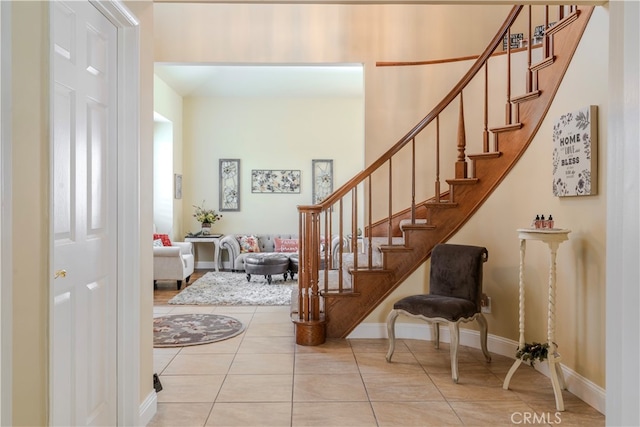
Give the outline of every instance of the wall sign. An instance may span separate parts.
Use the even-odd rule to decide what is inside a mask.
[[[333,192],[333,160],[329,159],[314,159],[312,162],[312,175],[313,185],[312,204],[318,204]]]
[[[553,196],[581,196],[597,194],[597,105],[585,107],[573,112],[564,114],[554,123],[553,132]]]

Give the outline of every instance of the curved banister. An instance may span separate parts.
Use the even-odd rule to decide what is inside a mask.
[[[491,55],[502,41],[507,31],[515,21],[524,6],[521,5],[514,6],[502,25],[484,51],[478,58],[468,71],[453,88],[434,109],[430,112],[412,129],[386,152],[369,166],[350,180],[336,190],[319,204],[323,209],[328,208],[334,204],[390,159],[437,117],[461,92],[480,70]],[[307,209],[311,206],[299,206],[298,209]]]

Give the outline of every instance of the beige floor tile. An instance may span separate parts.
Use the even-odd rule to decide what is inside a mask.
[[[490,427],[523,424],[529,424],[524,417],[533,412],[531,407],[521,401],[472,401],[468,402],[452,401],[449,403],[455,412],[465,425],[476,426],[480,427],[485,426]],[[532,420],[532,418],[527,418],[527,420]]]
[[[243,333],[240,334],[228,339],[208,344],[196,345],[184,347],[181,352],[182,355],[189,354],[212,354],[229,353],[233,354],[237,352],[244,338]]]
[[[270,312],[257,312],[253,314],[252,322],[257,323],[284,323],[291,324],[292,322],[288,312],[276,311]]]
[[[254,313],[256,310],[256,306],[214,306],[214,313],[219,314],[228,314],[249,313]]]
[[[279,323],[253,323],[249,325],[245,332],[245,335],[253,337],[258,336],[285,336],[289,337],[294,335],[294,327],[292,322],[283,322]]]
[[[153,363],[154,365],[154,373],[156,373],[161,374],[168,365],[173,359],[176,356],[168,355],[154,355]]]
[[[488,401],[499,400],[520,400],[517,394],[502,388],[502,381],[494,375],[490,373],[468,373],[465,375],[460,375],[458,384],[454,383],[450,374],[430,374],[431,378],[447,401],[469,401],[484,400]]]
[[[213,404],[211,403],[159,403],[157,406],[157,412],[149,424],[146,425],[149,427],[200,427],[204,426]]]
[[[174,356],[178,354],[185,347],[163,347],[161,348],[154,348],[153,351],[154,356],[158,355],[161,356]]]
[[[349,343],[350,343],[354,353],[387,353],[389,346],[389,340],[385,339],[349,339]],[[408,348],[402,340],[396,340],[394,352],[409,352]]]
[[[427,374],[413,373],[415,374],[363,374],[362,376],[370,401],[444,401],[444,398]]]
[[[218,354],[214,355],[208,354],[178,354],[165,369],[163,375],[204,375],[227,374],[234,355],[230,354]]]
[[[273,312],[280,312],[286,314],[288,317],[291,310],[291,306],[289,305],[285,305],[287,306],[257,306],[256,309],[256,313]]]
[[[404,353],[400,352],[393,355],[392,362],[387,362],[384,353],[356,353],[355,355],[359,370],[363,374],[392,374],[423,373],[424,370],[412,353]]]
[[[451,360],[449,350],[445,351],[441,350],[437,352],[422,353],[414,354],[418,361],[429,374],[442,374],[447,373],[451,374]],[[470,372],[490,373],[491,362],[479,361],[467,352],[459,352],[457,359],[458,365],[459,376],[465,375]]]
[[[296,345],[294,337],[245,337],[238,349],[238,353],[243,354],[247,353],[252,354],[260,353],[264,354],[271,353],[276,353],[280,354],[285,353],[294,353]]]
[[[359,427],[377,426],[376,420],[369,402],[326,402],[321,404],[301,402],[294,402],[292,414],[292,427],[305,426],[336,427],[358,426]]]
[[[210,314],[214,312],[214,306],[208,305],[176,305],[169,314]]]
[[[219,402],[214,404],[211,414],[205,426],[212,427],[232,426],[243,427],[253,426],[270,427],[288,427],[291,423],[291,408],[292,404],[288,402],[264,403],[227,403]]]
[[[314,353],[296,354],[295,359],[295,374],[339,374],[358,373],[358,366],[353,354],[345,352],[333,353],[329,352],[327,353]]]
[[[419,427],[435,426],[440,427],[462,425],[461,421],[447,402],[437,402],[427,401],[425,402],[372,402],[373,409],[378,422],[378,426],[383,427],[389,426],[398,427],[421,426]]]
[[[526,403],[532,408],[534,413],[540,418],[544,415],[554,422],[548,424],[556,424],[562,426],[586,426],[593,427],[604,426],[606,422],[605,416],[589,405],[573,395],[566,393],[563,393],[564,401],[565,411],[559,413],[555,408],[555,401],[544,400],[542,401],[533,401]]]
[[[367,394],[361,376],[357,374],[348,374],[332,375],[324,374],[302,375],[297,374],[294,378],[294,387],[293,402],[300,402],[329,401],[368,401]]]
[[[293,353],[289,354],[237,354],[235,357],[229,370],[229,374],[234,375],[243,375],[247,374],[251,375],[268,374],[293,374],[294,358]]]
[[[164,389],[158,393],[158,402],[190,402],[194,403],[201,402],[214,402],[215,399],[225,377],[224,375],[189,375],[185,376],[177,375],[170,375],[166,376],[160,376],[160,381]]]
[[[225,380],[218,396],[215,402],[291,402],[292,397],[293,379],[293,375],[228,375]]]
[[[349,340],[332,338],[327,338],[324,344],[314,346],[310,346],[296,345],[296,353],[300,354],[319,353],[328,353],[343,352],[352,353],[352,349]]]

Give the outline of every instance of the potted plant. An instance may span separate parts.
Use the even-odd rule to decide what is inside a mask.
[[[535,360],[543,361],[547,359],[548,353],[549,343],[540,343],[534,342],[532,343],[525,343],[524,346],[518,348],[515,356],[525,362],[529,361],[532,367],[534,366]]]
[[[204,207],[204,199],[203,202],[200,206],[194,205],[193,206],[195,209],[193,216],[197,221],[201,223],[202,234],[206,235],[210,234],[211,226],[222,218],[222,215],[218,213],[212,209],[208,209]]]

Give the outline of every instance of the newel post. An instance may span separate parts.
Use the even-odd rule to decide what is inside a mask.
[[[320,216],[322,210],[319,205],[311,206],[298,206],[299,216],[299,227],[300,245],[298,281],[298,313],[293,313],[292,319],[295,325],[297,345],[318,345],[324,343],[326,339],[326,321],[324,315],[321,311],[321,297],[319,289],[320,232]]]

